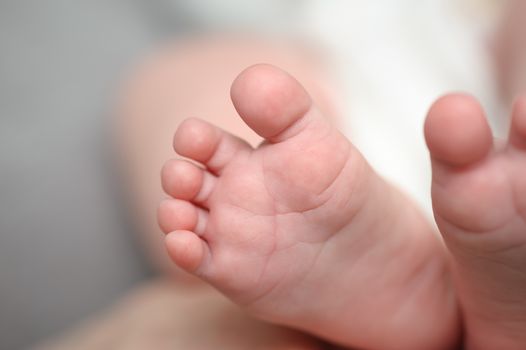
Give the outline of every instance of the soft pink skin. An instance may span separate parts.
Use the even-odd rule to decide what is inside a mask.
[[[506,10],[494,39],[493,43],[497,77],[501,93],[503,98],[506,102],[510,102],[518,92],[526,91],[526,2],[522,0],[508,0],[506,6]]]
[[[231,91],[232,100],[241,118],[266,141],[255,150],[243,141],[201,120],[191,119],[182,123],[175,134],[174,147],[179,154],[202,164],[204,169],[181,160],[168,162],[163,170],[163,188],[173,198],[163,202],[159,209],[159,223],[166,233],[167,250],[176,264],[206,280],[252,313],[266,320],[304,330],[343,345],[367,349],[447,349],[457,341],[459,328],[456,304],[449,283],[442,246],[427,223],[411,202],[377,176],[353,145],[322,117],[303,88],[287,74],[271,66],[258,65],[245,70],[234,82]]]
[[[432,193],[435,217],[451,255],[457,290],[463,309],[466,331],[466,345],[468,349],[479,350],[501,349],[512,350],[526,348],[526,114],[526,96],[516,100],[508,142],[494,141],[481,107],[475,99],[465,95],[457,94],[444,97],[434,104],[429,113],[425,127],[426,138],[431,153],[433,168],[433,180]]]
[[[250,321],[251,317],[245,313],[248,321],[239,321],[234,315],[240,311],[235,304],[220,302],[223,300],[212,287],[192,275],[185,273],[170,260],[164,248],[164,236],[159,228],[156,215],[159,199],[164,197],[158,172],[166,161],[174,156],[172,148],[173,133],[188,116],[198,116],[239,136],[253,144],[258,144],[262,138],[251,130],[239,117],[229,98],[229,87],[241,70],[257,61],[271,62],[294,73],[308,90],[324,115],[332,116],[336,123],[338,118],[338,90],[324,69],[324,60],[315,52],[288,42],[265,41],[249,36],[245,38],[219,37],[190,38],[165,47],[150,56],[135,69],[122,90],[115,115],[115,141],[119,151],[122,168],[123,183],[127,186],[130,206],[142,246],[153,267],[163,274],[163,278],[176,279],[175,290],[189,288],[188,293],[196,297],[180,301],[189,304],[186,310],[175,310],[165,305],[164,314],[178,315],[177,319],[185,324],[185,329],[178,329],[165,340],[169,343],[177,339],[187,344],[180,349],[305,349],[318,348],[318,342],[304,342],[311,337],[301,336],[298,342],[297,332],[263,322]],[[202,300],[203,292],[214,295],[213,301]],[[271,332],[262,331],[259,325]],[[217,308],[221,315],[217,318]]]

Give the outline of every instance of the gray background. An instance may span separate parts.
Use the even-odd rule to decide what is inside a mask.
[[[114,302],[129,289],[152,274],[134,240],[133,219],[127,216],[111,144],[110,111],[115,92],[125,76],[140,59],[163,43],[194,32],[247,29],[278,31],[290,25],[297,11],[297,0],[254,0],[250,3],[243,0],[214,1],[169,0],[0,0],[0,349],[22,349],[56,333]]]
[[[119,186],[109,145],[108,112],[113,92],[127,68],[160,41],[178,32],[184,21],[164,1],[80,1],[64,0],[4,1],[0,1],[0,349],[20,349],[54,333],[113,302],[128,289],[151,274],[133,240],[132,226],[125,217],[119,197]]]

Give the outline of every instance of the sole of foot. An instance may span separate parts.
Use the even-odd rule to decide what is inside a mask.
[[[323,117],[304,88],[287,73],[268,65],[257,65],[242,71],[231,87],[232,102],[244,122],[266,140],[256,149],[229,133],[199,119],[188,119],[180,125],[174,137],[175,152],[189,160],[172,160],[166,163],[162,175],[163,188],[171,197],[159,207],[159,223],[165,233],[167,250],[176,264],[208,282],[253,314],[268,321],[304,330],[339,344],[368,349],[444,349],[454,343],[458,336],[457,306],[447,274],[444,250],[438,238],[412,202],[378,176],[348,140]]]
[[[517,99],[513,111],[511,127],[507,141],[494,140],[482,108],[474,98],[463,94],[451,94],[440,99],[431,107],[425,126],[425,133],[432,160],[433,174],[432,196],[435,218],[450,252],[458,292],[464,314],[467,348],[476,350],[495,349],[525,349],[526,343],[526,97]]]

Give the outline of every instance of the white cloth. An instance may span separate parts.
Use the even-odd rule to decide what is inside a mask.
[[[347,121],[347,134],[378,172],[407,192],[431,213],[430,196],[430,167],[422,130],[425,116],[429,107],[436,98],[449,91],[465,91],[479,98],[491,112],[496,109],[494,105],[494,86],[485,36],[486,20],[481,12],[477,15],[465,7],[466,2],[457,0],[377,0],[371,1],[349,0],[311,0],[304,12],[305,29],[312,36],[329,47],[337,61],[336,69],[347,89],[345,102],[349,117]]]

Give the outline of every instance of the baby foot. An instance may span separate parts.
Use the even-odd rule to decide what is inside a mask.
[[[231,91],[232,100],[240,116],[251,128],[266,140],[256,149],[232,135],[198,119],[190,119],[181,124],[173,140],[176,152],[202,165],[179,160],[169,161],[163,169],[163,186],[172,199],[164,201],[159,208],[159,224],[167,234],[165,246],[176,264],[207,281],[255,315],[268,321],[301,329],[340,344],[370,349],[444,349],[457,339],[456,307],[447,276],[442,246],[413,204],[376,174],[350,142],[323,118],[299,83],[287,74],[271,66],[258,65],[245,70],[234,82]]]
[[[509,138],[506,143],[494,142],[488,125],[480,106],[473,98],[463,95],[450,95],[439,100],[431,109],[425,125],[425,132],[433,163],[433,183],[432,192],[435,217],[452,256],[456,282],[464,313],[468,349],[482,350],[487,349],[524,349],[526,345],[526,117],[526,97],[519,100],[515,105]]]

